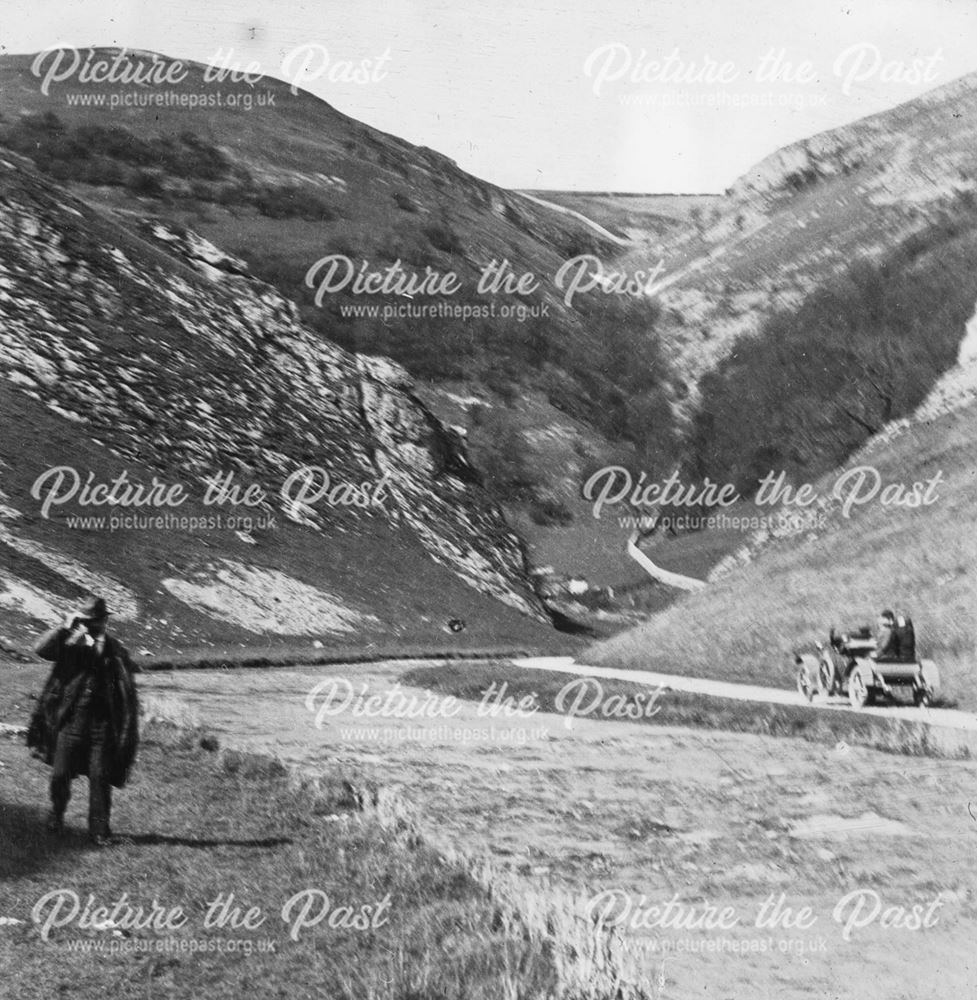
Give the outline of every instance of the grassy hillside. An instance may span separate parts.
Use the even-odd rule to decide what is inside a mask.
[[[724,196],[624,195],[594,192],[534,192],[635,241],[630,248],[604,238],[582,222],[472,177],[444,156],[356,122],[317,98],[267,78],[254,90],[275,97],[274,107],[119,107],[75,100],[86,89],[69,80],[43,93],[28,56],[0,56],[0,139],[75,194],[136,231],[147,214],[198,230],[296,302],[303,325],[348,350],[392,356],[423,381],[425,402],[436,415],[467,432],[468,449],[492,498],[504,506],[536,563],[614,586],[642,580],[624,553],[625,529],[592,522],[578,492],[587,472],[615,460],[656,478],[682,462],[695,477],[749,482],[772,466],[808,478],[845,459],[878,425],[911,409],[951,361],[963,311],[975,297],[969,257],[975,241],[971,117],[960,112],[977,100],[974,80],[964,80],[890,111],[784,149],[756,166]],[[305,279],[311,265],[329,253],[382,270],[398,261],[414,274],[456,272],[463,288],[456,296],[327,293],[318,304]],[[663,263],[662,288],[653,299],[589,292],[566,305],[551,279],[568,256],[595,253],[606,266],[628,274]],[[478,295],[474,287],[484,266],[502,259],[540,278],[540,288],[526,297]],[[667,567],[701,576],[737,540],[698,536],[668,548]],[[540,315],[410,316],[412,308],[449,299],[457,306],[531,305]],[[252,92],[246,84],[205,83],[202,66],[194,64],[174,94]],[[132,87],[99,85],[97,97],[129,98]],[[391,315],[365,313],[394,305]]]
[[[852,261],[849,269],[794,310],[785,310],[768,320],[756,335],[739,339],[734,352],[700,380],[702,400],[693,422],[687,462],[696,475],[736,484],[744,493],[772,468],[794,478],[805,482],[838,465],[888,422],[908,415],[921,402],[937,378],[954,364],[965,325],[977,299],[977,205],[970,195],[956,199],[940,221],[921,233],[885,250],[880,257],[862,256]]]
[[[701,398],[697,390],[700,377],[734,352],[739,337],[756,333],[773,314],[792,311],[863,258],[878,260],[906,238],[942,225],[960,193],[977,193],[977,176],[973,155],[977,101],[977,75],[972,74],[897,107],[785,147],[748,170],[717,203],[717,210],[700,213],[693,227],[677,232],[665,248],[665,284],[656,297],[663,311],[659,329],[678,378],[685,380],[690,394],[683,408],[691,415]],[[648,249],[640,247],[622,257],[622,267],[644,258]]]
[[[137,601],[139,615],[116,618],[116,632],[135,652],[144,647],[159,656],[178,650],[242,650],[269,643],[313,652],[311,636],[265,635],[259,618],[250,629],[182,601],[160,585],[160,581],[220,558],[287,574],[338,596],[361,617],[355,630],[331,637],[361,648],[420,642],[446,649],[501,644],[549,649],[556,640],[551,630],[472,590],[447,569],[434,563],[408,529],[391,527],[372,517],[367,531],[333,530],[322,539],[278,516],[276,527],[239,534],[225,527],[174,527],[164,531],[70,527],[66,514],[97,515],[105,509],[71,505],[67,512],[43,520],[29,491],[36,478],[47,469],[68,463],[106,483],[125,470],[133,481],[149,483],[160,470],[114,456],[104,447],[78,437],[75,425],[0,380],[0,424],[21,430],[0,436],[0,650],[23,656],[42,628],[53,626],[95,587],[112,599],[112,580]],[[216,513],[199,503],[182,505],[178,514],[204,522]],[[456,636],[443,630],[447,617],[463,617],[468,627]],[[22,517],[7,518],[12,507],[21,509]],[[331,641],[326,620],[320,638]],[[396,584],[403,572],[411,587]],[[171,481],[184,478],[176,467]],[[268,514],[254,514],[255,524]]]
[[[977,407],[971,406],[928,423],[913,425],[887,443],[868,448],[857,461],[877,468],[884,483],[925,481],[942,471],[943,477],[934,505],[912,509],[884,507],[876,501],[854,508],[849,519],[834,514],[826,531],[769,546],[751,563],[659,614],[647,624],[590,648],[582,659],[589,662],[791,687],[794,681],[792,653],[826,637],[829,627],[872,623],[883,606],[910,611],[916,624],[920,655],[937,660],[948,702],[977,709],[977,678],[973,666],[977,650],[977,540],[970,528],[977,517],[974,483],[977,476]],[[818,483],[823,494],[829,493],[837,478],[832,474]]]
[[[461,641],[491,646],[506,633],[546,635],[545,617],[528,581],[522,549],[452,438],[411,392],[410,379],[388,362],[350,355],[303,328],[292,305],[214,247],[155,222],[132,232],[83,204],[9,153],[0,161],[0,222],[5,250],[0,260],[0,414],[0,644],[20,649],[41,627],[58,621],[86,592],[103,592],[118,610],[122,635],[153,650],[274,641],[319,642],[446,639],[446,619],[457,616],[469,623]],[[299,504],[280,493],[289,477],[308,464],[329,471],[330,495]],[[131,487],[147,491],[155,478],[188,498],[175,506],[118,495],[118,506],[106,501],[107,485],[124,473]],[[257,486],[257,501],[204,503],[205,478],[232,474],[239,490]],[[347,502],[350,491],[385,478],[388,494],[370,507]],[[100,484],[101,502],[87,502],[84,483]],[[40,500],[54,488],[62,501],[45,511]],[[49,470],[67,466],[61,486]],[[78,487],[66,496],[73,475]]]
[[[591,219],[618,235],[638,242],[657,243],[670,239],[685,228],[711,216],[721,205],[723,196],[707,194],[664,194],[531,190],[528,194],[578,212]]]
[[[44,96],[28,56],[0,57],[0,139],[90,202],[130,220],[153,213],[191,228],[248,263],[252,271],[298,303],[304,324],[346,349],[391,356],[418,377],[434,382],[464,379],[491,402],[534,387],[558,409],[596,429],[601,436],[633,442],[642,436],[647,406],[664,400],[667,377],[653,331],[657,310],[653,302],[593,291],[566,303],[553,278],[567,259],[589,252],[610,263],[616,248],[582,223],[468,175],[446,157],[353,120],[314,96],[267,77],[254,87],[254,95],[272,94],[276,105],[247,111],[213,107],[113,107],[68,102],[87,89],[70,80],[53,84]],[[332,253],[380,271],[398,261],[413,274],[455,272],[463,287],[453,295],[354,295],[350,288],[326,294],[318,304],[304,279],[315,262]],[[539,289],[528,295],[475,293],[483,268],[505,258],[515,274],[534,273]],[[480,308],[470,316],[351,315],[347,307],[449,303]],[[170,89],[179,94],[252,94],[247,83],[204,82],[202,65],[187,63],[187,79]],[[127,98],[134,88],[121,84],[95,88],[105,98]],[[535,306],[536,316],[502,316],[503,305]],[[641,331],[643,344],[637,359],[629,331]],[[668,426],[658,436],[667,443]]]
[[[878,256],[866,255],[852,260],[847,270],[794,309],[785,309],[765,322],[757,334],[740,338],[734,351],[700,379],[701,399],[687,438],[683,482],[732,482],[744,497],[751,497],[761,478],[772,470],[785,472],[791,482],[811,482],[842,463],[885,425],[914,411],[938,378],[953,365],[977,296],[977,213],[972,197],[960,195],[926,231],[890,247]],[[624,546],[629,530],[620,519],[632,513],[622,505],[594,519],[578,488],[592,469],[577,456],[575,483],[567,483],[561,498],[574,517],[573,531],[520,523],[539,565],[572,566],[591,581],[621,587],[646,579],[643,571],[626,556]],[[668,569],[705,578],[714,564],[743,544],[743,532],[712,530],[674,536],[663,534],[644,543],[650,555]],[[642,467],[638,456],[621,452],[613,460],[631,469],[636,482]],[[749,517],[768,513],[749,504],[728,513]]]
[[[683,481],[732,483],[748,499],[770,470],[783,471],[791,482],[810,482],[844,462],[887,423],[905,417],[919,405],[939,377],[952,367],[977,295],[977,207],[970,195],[961,195],[925,231],[887,249],[879,256],[866,255],[850,261],[848,269],[794,309],[784,309],[765,322],[757,334],[740,338],[734,351],[700,379],[701,400],[686,438]],[[577,479],[561,498],[574,516],[575,531],[524,526],[539,564],[575,565],[594,582],[620,586],[644,579],[644,573],[625,555],[624,542],[630,530],[618,519],[632,512],[621,506],[595,521],[578,488],[592,468],[577,460]],[[715,563],[742,544],[742,533],[715,530],[652,538],[645,545],[666,568],[704,578]],[[620,453],[613,458],[639,478],[640,455]],[[767,512],[747,505],[729,513],[755,517]]]

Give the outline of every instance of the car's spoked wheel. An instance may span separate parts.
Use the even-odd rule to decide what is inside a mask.
[[[869,696],[868,689],[860,672],[854,671],[849,680],[849,699],[852,708],[857,710],[863,708],[867,703]]]

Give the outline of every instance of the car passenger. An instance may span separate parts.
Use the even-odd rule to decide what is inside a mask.
[[[902,613],[895,615],[890,609],[882,612],[879,621],[879,631],[876,650],[874,657],[879,662],[912,663],[916,661],[915,631],[911,619]]]
[[[895,616],[894,631],[897,641],[900,661],[906,663],[916,662],[916,648],[914,627],[911,619],[900,612]]]
[[[895,628],[895,616],[891,610],[884,610],[879,617],[876,649],[872,655],[877,662],[901,662],[899,648],[899,640]]]

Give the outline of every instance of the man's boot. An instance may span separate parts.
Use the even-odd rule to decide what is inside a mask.
[[[89,836],[91,843],[97,847],[106,847],[112,843],[112,836],[109,824],[108,805],[109,797],[107,781],[103,786],[96,791],[92,805],[90,809],[88,822]]]
[[[46,827],[47,831],[55,835],[59,836],[64,833],[64,822],[63,813],[57,811],[52,809],[48,816],[46,823]]]

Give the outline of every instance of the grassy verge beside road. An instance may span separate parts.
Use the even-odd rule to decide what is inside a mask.
[[[531,651],[509,648],[414,645],[385,645],[376,644],[365,647],[349,647],[337,646],[295,649],[250,647],[244,650],[191,651],[151,657],[139,661],[144,670],[219,669],[312,666],[346,663],[365,663],[389,660],[443,659],[452,660],[482,660],[517,656],[544,655],[548,652],[538,648]],[[561,642],[558,635],[555,645],[570,652],[573,648],[573,642]]]
[[[402,683],[431,689],[445,695],[492,704],[517,704],[529,696],[540,711],[569,715],[575,704],[580,715],[593,719],[620,720],[659,726],[682,726],[797,738],[832,745],[842,742],[899,754],[970,759],[973,752],[966,733],[937,730],[924,724],[855,713],[817,711],[800,704],[796,706],[756,703],[670,690],[659,691],[646,685],[602,678],[571,690],[561,701],[560,695],[575,678],[569,674],[520,668],[506,663],[465,665],[448,664],[410,669],[401,677]],[[627,720],[628,710],[641,717]]]
[[[974,405],[926,424],[919,424],[857,456],[851,466],[866,465],[877,472],[882,489],[939,478],[932,504],[919,506],[884,505],[868,484],[860,492],[865,501],[844,516],[837,508],[829,516],[827,529],[767,546],[750,562],[698,593],[686,596],[644,624],[591,647],[583,657],[588,663],[782,687],[795,685],[794,651],[812,651],[815,640],[825,641],[831,625],[844,629],[873,622],[884,607],[905,611],[915,620],[918,655],[934,659],[941,673],[943,703],[964,709],[977,709],[974,615],[977,536],[963,527],[975,522],[974,470],[977,466],[977,409]],[[839,478],[833,475],[819,482],[820,495],[830,495]],[[667,566],[667,548],[655,551]]]

